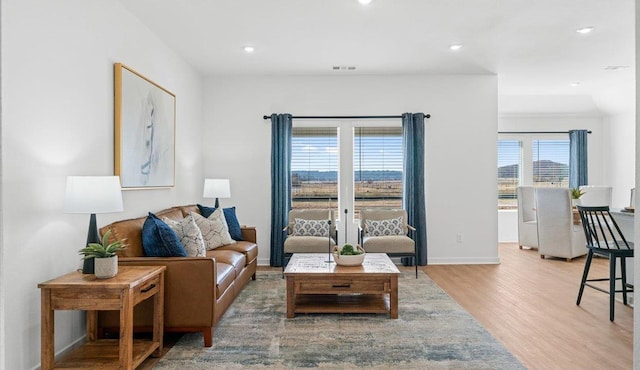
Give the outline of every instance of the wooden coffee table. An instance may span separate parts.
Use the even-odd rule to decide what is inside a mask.
[[[399,270],[385,253],[367,253],[362,266],[347,267],[343,266],[337,266],[335,262],[327,263],[329,257],[328,253],[299,253],[292,256],[284,272],[287,284],[287,318],[293,318],[298,313],[389,313],[389,318],[398,319],[398,280]]]

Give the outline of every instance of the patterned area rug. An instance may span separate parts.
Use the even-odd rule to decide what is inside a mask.
[[[405,272],[399,279],[399,319],[393,320],[382,314],[318,314],[298,315],[292,319],[286,319],[285,281],[279,272],[258,272],[258,280],[250,283],[232,305],[215,328],[213,347],[204,349],[201,334],[185,334],[157,364],[156,369],[183,369],[310,368],[345,369],[359,368],[382,369],[524,369],[517,359],[425,274],[421,271],[418,279],[410,272]]]

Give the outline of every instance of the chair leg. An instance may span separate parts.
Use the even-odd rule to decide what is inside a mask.
[[[415,270],[416,278],[417,280],[418,276],[418,266],[417,259],[418,258],[414,257]]]
[[[616,258],[611,256],[609,257],[610,265],[610,283],[609,281],[610,288],[609,286],[610,292],[610,321],[614,321],[614,317],[615,295],[615,282]]]
[[[621,268],[622,282],[623,303],[626,305],[628,304],[627,295],[626,273],[626,261],[625,257],[620,257]]]
[[[589,250],[585,264],[585,266],[582,277],[578,295],[576,305],[580,305],[581,299],[584,289],[591,263],[593,255],[593,251]]]

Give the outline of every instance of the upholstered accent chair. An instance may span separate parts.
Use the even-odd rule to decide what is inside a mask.
[[[535,206],[536,208],[535,194],[536,188],[532,186],[520,186],[516,188],[518,212],[518,241],[519,247],[521,250],[524,246],[536,249],[538,248],[538,227]]]
[[[338,234],[333,211],[326,209],[294,209],[289,211],[288,224],[282,231],[287,233],[284,245],[282,265],[284,269],[289,257],[294,253],[329,253],[330,249],[335,246],[338,239]]]
[[[364,248],[367,253],[385,253],[391,257],[413,257],[415,266],[416,279],[418,275],[416,247],[415,241],[408,236],[408,230],[415,230],[415,228],[408,224],[408,219],[406,211],[402,209],[364,209],[360,211],[360,220],[358,238],[359,244]]]
[[[546,256],[563,258],[569,261],[574,258],[587,254],[585,235],[580,224],[574,222],[571,200],[571,190],[567,188],[538,188],[536,191],[536,209],[538,228],[538,250],[542,259]]]
[[[579,205],[584,206],[611,206],[612,198],[612,186],[590,185],[585,185],[578,188],[585,193],[580,197]]]

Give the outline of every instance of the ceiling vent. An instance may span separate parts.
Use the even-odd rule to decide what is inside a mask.
[[[333,65],[332,70],[337,71],[354,71],[356,70],[356,66],[334,66]]]
[[[609,65],[611,66],[607,66],[603,69],[608,70],[618,70],[623,69],[630,68],[630,66],[622,65]]]

